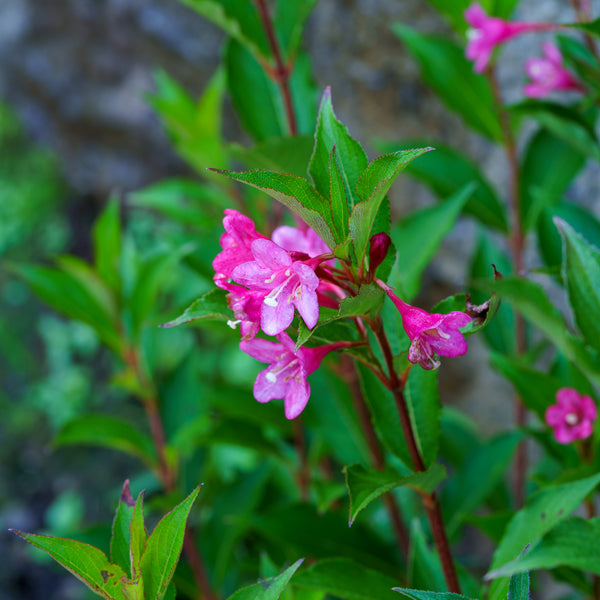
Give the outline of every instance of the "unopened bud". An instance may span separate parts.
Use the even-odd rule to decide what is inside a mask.
[[[373,274],[386,257],[391,243],[391,239],[388,234],[382,232],[372,236],[370,240],[369,257],[369,270]]]

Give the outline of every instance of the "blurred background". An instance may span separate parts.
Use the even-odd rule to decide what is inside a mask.
[[[193,97],[198,97],[219,63],[223,35],[220,30],[175,0],[56,0],[50,4],[28,0],[0,0],[0,557],[0,599],[80,599],[87,593],[76,580],[6,532],[9,527],[31,531],[67,532],[110,518],[122,481],[140,469],[135,462],[111,450],[52,448],[53,433],[73,417],[95,408],[135,417],[138,407],[122,402],[123,393],[105,384],[110,363],[91,328],[65,321],[36,300],[27,287],[4,268],[8,261],[48,261],[57,254],[68,253],[91,259],[91,226],[112,193],[126,203],[129,193],[171,176],[198,177],[175,153],[147,99],[157,73],[164,70]],[[482,163],[491,179],[501,183],[506,174],[502,156],[481,139],[468,134],[458,118],[447,111],[418,77],[418,70],[388,26],[396,20],[427,32],[448,31],[438,14],[423,0],[321,0],[309,19],[303,45],[312,59],[318,90],[331,84],[336,112],[355,138],[363,142],[372,158],[374,139],[398,140],[413,137],[439,139],[463,148]],[[469,353],[460,372],[445,372],[448,401],[467,407],[486,432],[499,429],[509,416],[503,408],[480,399],[511,392],[483,366],[479,352]],[[427,274],[425,306],[461,288],[473,233],[472,223],[465,221],[453,233]],[[517,17],[553,21],[574,19],[567,1],[523,1]],[[392,190],[394,208],[400,214],[430,201],[428,192],[408,178],[401,178]],[[506,93],[518,95],[523,79],[509,64],[521,54],[526,38],[506,47],[501,72]],[[575,200],[592,202],[599,197],[597,172],[589,172],[570,193]],[[225,106],[225,138],[244,144],[250,142],[229,106]],[[151,235],[157,221],[137,212],[128,217],[139,235]]]

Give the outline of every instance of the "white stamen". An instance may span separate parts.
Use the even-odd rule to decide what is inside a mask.
[[[480,29],[469,28],[466,32],[466,36],[467,40],[471,41],[479,39],[482,35],[482,33]]]
[[[277,381],[277,376],[271,372],[267,372],[266,374],[266,378],[269,382],[274,383]]]
[[[228,320],[226,324],[232,329],[236,329],[237,325],[241,323],[241,320]]]
[[[285,274],[286,277],[288,277],[292,274],[291,273],[290,269],[286,269]]]
[[[579,419],[576,413],[567,413],[565,416],[565,420],[568,425],[574,425],[578,423]]]
[[[277,274],[275,271],[268,279],[264,280],[265,285],[266,284],[269,284],[273,282],[275,279]]]
[[[275,307],[278,305],[278,301],[276,298],[272,297],[266,296],[264,300],[264,303],[269,306],[274,307]]]

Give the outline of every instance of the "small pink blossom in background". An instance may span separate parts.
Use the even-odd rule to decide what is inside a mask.
[[[294,419],[304,410],[310,395],[310,386],[307,381],[307,377],[318,368],[324,356],[330,352],[354,344],[347,342],[341,342],[312,348],[302,347],[296,352],[294,342],[286,333],[281,333],[276,336],[279,343],[258,338],[240,342],[240,349],[257,360],[266,363],[270,363],[268,367],[259,373],[254,385],[254,395],[257,402],[266,403],[273,399],[284,399],[284,406],[286,419]]]
[[[597,417],[597,408],[591,397],[579,394],[574,388],[560,388],[556,395],[556,403],[547,409],[545,415],[546,422],[554,431],[554,437],[560,444],[568,444],[578,439],[585,439],[592,435],[594,422]]]
[[[228,281],[235,267],[245,262],[253,260],[251,249],[251,243],[257,239],[266,239],[264,235],[257,232],[253,220],[233,209],[225,209],[223,223],[225,231],[220,238],[220,243],[222,250],[214,259],[212,265],[215,271],[214,280],[215,284],[223,289],[229,289]]]
[[[467,31],[467,38],[466,57],[474,62],[474,70],[479,73],[483,72],[489,63],[494,49],[501,44],[526,32],[551,30],[555,28],[554,24],[544,23],[535,23],[507,21],[498,17],[489,16],[478,3],[474,3],[465,11],[464,16],[470,27]]]
[[[389,286],[378,280],[377,282],[388,295],[400,312],[404,329],[411,341],[408,356],[409,361],[414,364],[419,364],[423,369],[431,370],[441,366],[437,356],[457,357],[466,354],[468,348],[466,340],[459,329],[467,325],[472,319],[468,314],[458,311],[454,311],[448,314],[429,313],[422,309],[409,305],[396,296]]]
[[[541,98],[545,97],[554,91],[582,91],[582,87],[569,71],[563,65],[563,59],[559,49],[552,42],[546,42],[542,45],[544,57],[537,57],[529,59],[525,62],[525,72],[532,81],[523,87],[523,93],[527,96],[533,98]]]
[[[308,227],[302,229],[285,225],[277,228],[273,231],[272,237],[272,241],[285,250],[304,253],[311,257],[315,257],[321,254],[331,253],[331,250],[312,228]]]
[[[277,335],[286,329],[292,322],[295,308],[297,308],[308,328],[316,326],[319,313],[319,306],[316,290],[319,285],[319,279],[308,262],[294,261],[288,252],[270,240],[256,238],[251,245],[252,260],[235,267],[231,275],[234,281],[254,291],[260,291],[264,293],[261,309],[261,328],[268,335]]]

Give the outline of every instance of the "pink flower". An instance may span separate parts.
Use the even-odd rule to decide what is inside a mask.
[[[296,252],[300,252],[312,257],[332,252],[331,250],[312,228],[308,227],[304,229],[287,226],[280,226],[273,231],[272,237],[272,241],[286,250]]]
[[[231,209],[225,209],[225,216],[223,220],[225,231],[220,239],[220,244],[223,250],[215,258],[212,264],[215,271],[214,280],[216,285],[224,289],[229,289],[230,285],[226,283],[235,267],[245,262],[253,260],[251,249],[251,243],[257,239],[267,239],[261,234],[256,232],[255,225],[251,219],[235,210]]]
[[[271,241],[264,239],[255,239],[251,245],[251,253],[254,260],[236,266],[231,275],[232,279],[254,291],[260,291],[264,293],[261,311],[261,328],[268,335],[276,335],[282,332],[292,323],[295,306],[309,328],[315,327],[318,319],[319,308],[316,290],[319,284],[319,279],[310,265],[302,261],[294,261],[288,252]]]
[[[240,327],[241,340],[253,339],[259,331],[261,307],[264,299],[264,292],[252,291],[237,285],[228,284],[228,288],[230,292],[227,297],[228,306],[234,312],[235,320],[228,321],[227,324],[234,329],[239,323]]]
[[[545,417],[546,422],[554,431],[554,437],[560,444],[569,444],[575,440],[588,438],[593,433],[593,424],[597,417],[597,408],[591,397],[580,395],[574,388],[562,388],[557,391],[556,398],[557,402],[546,410]]]
[[[554,91],[582,91],[582,87],[569,71],[563,67],[563,59],[559,49],[552,42],[545,42],[542,46],[545,57],[537,57],[529,59],[525,62],[525,71],[532,81],[523,87],[523,93],[527,96],[533,98],[541,98],[545,97]]]
[[[464,312],[454,311],[448,314],[431,314],[424,310],[405,303],[392,292],[391,288],[379,280],[376,280],[394,303],[400,312],[404,328],[411,342],[408,354],[409,361],[428,370],[435,369],[441,365],[436,355],[452,357],[464,355],[467,351],[467,342],[459,329],[471,322],[472,318]]]
[[[316,370],[327,353],[354,344],[347,342],[341,342],[313,348],[301,347],[296,353],[293,340],[285,333],[281,333],[277,335],[279,343],[257,338],[247,341],[240,342],[240,349],[261,362],[270,363],[268,367],[259,373],[254,384],[254,397],[258,402],[265,403],[273,399],[283,399],[286,419],[294,419],[302,412],[308,401],[310,394],[310,386],[307,381],[307,376]]]
[[[467,31],[468,42],[466,49],[466,58],[475,61],[474,70],[479,73],[483,72],[489,63],[493,50],[499,45],[523,33],[533,31],[546,31],[554,28],[554,24],[542,23],[512,22],[496,17],[488,16],[479,3],[474,3],[465,11],[464,16],[470,27]]]

